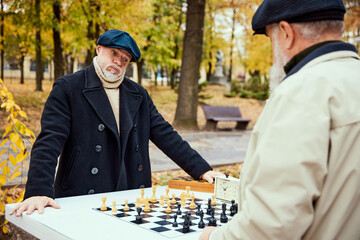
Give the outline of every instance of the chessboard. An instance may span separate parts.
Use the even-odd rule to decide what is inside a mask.
[[[175,197],[177,204],[170,204],[171,213],[168,213],[164,210],[168,207],[166,203],[162,206],[159,205],[159,198],[156,203],[150,203],[150,212],[143,212],[144,206],[142,204],[142,210],[138,213],[139,209],[135,208],[135,202],[126,204],[129,206],[129,210],[124,211],[125,204],[113,204],[112,206],[106,205],[107,209],[102,211],[100,208],[93,208],[93,210],[128,223],[136,225],[142,228],[156,233],[168,238],[175,238],[183,236],[186,234],[191,234],[204,230],[198,226],[198,225],[202,218],[205,226],[208,226],[211,218],[214,224],[214,217],[216,220],[216,226],[220,226],[227,223],[221,223],[220,219],[222,211],[223,204],[226,204],[226,215],[229,222],[232,218],[230,208],[231,204],[217,202],[216,206],[212,206],[213,216],[212,218],[210,209],[208,211],[210,200],[212,199],[205,199],[193,198],[196,205],[200,204],[201,205],[192,211],[189,206],[192,200],[190,199],[186,199],[186,203],[184,207],[179,204],[181,198]],[[186,218],[190,221],[188,232],[184,232],[183,226]],[[136,221],[138,215],[140,215],[142,219],[141,224]],[[174,219],[174,214],[176,216],[177,227],[173,227]],[[201,208],[203,214],[196,215]],[[110,211],[116,207],[116,211]],[[201,217],[198,215],[204,215]]]

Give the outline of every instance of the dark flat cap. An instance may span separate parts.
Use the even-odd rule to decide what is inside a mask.
[[[301,22],[308,22],[326,20],[343,20],[344,18],[345,8],[342,0],[264,0],[254,15],[252,21],[252,27],[254,31],[254,35],[257,34],[265,34],[265,27],[273,23],[277,23],[284,20],[290,23]]]
[[[135,41],[127,32],[114,29],[108,31],[104,33],[98,38],[97,43],[99,45],[106,46],[106,47],[122,49],[130,53],[132,56],[131,62],[137,62],[140,57],[141,57],[141,53]]]

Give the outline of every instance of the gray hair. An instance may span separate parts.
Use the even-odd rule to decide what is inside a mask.
[[[298,30],[301,35],[305,38],[314,41],[316,41],[322,37],[322,36],[330,34],[333,35],[337,35],[341,37],[344,31],[344,25],[343,21],[339,20],[323,20],[321,21],[308,22],[298,23],[292,23]]]

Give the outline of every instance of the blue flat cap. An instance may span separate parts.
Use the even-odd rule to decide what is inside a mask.
[[[264,0],[254,15],[252,21],[252,27],[254,31],[254,35],[257,34],[265,34],[265,27],[273,23],[277,23],[281,21],[286,21],[290,23],[301,22],[308,22],[326,20],[344,20],[345,8],[342,0]]]
[[[140,57],[141,57],[141,53],[135,41],[127,32],[114,29],[108,31],[104,33],[98,38],[97,43],[99,45],[106,46],[106,47],[122,49],[130,53],[132,57],[131,62],[137,62]]]

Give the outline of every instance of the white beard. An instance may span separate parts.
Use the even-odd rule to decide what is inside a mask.
[[[106,67],[101,66],[101,69],[103,73],[107,80],[111,82],[116,80],[121,76],[125,75],[125,70],[124,72],[121,68],[114,64],[109,64],[105,66]],[[117,75],[112,72],[114,71],[110,71],[106,70],[106,69],[111,66],[119,70],[119,74],[117,74]]]
[[[280,47],[276,38],[272,41],[274,41],[274,47],[275,45],[274,53],[276,61],[277,62],[274,62],[270,70],[270,86],[269,84],[270,89],[270,93],[272,93],[278,85],[279,85],[286,75],[285,70],[284,72],[284,67],[288,61],[287,57],[283,52]]]

